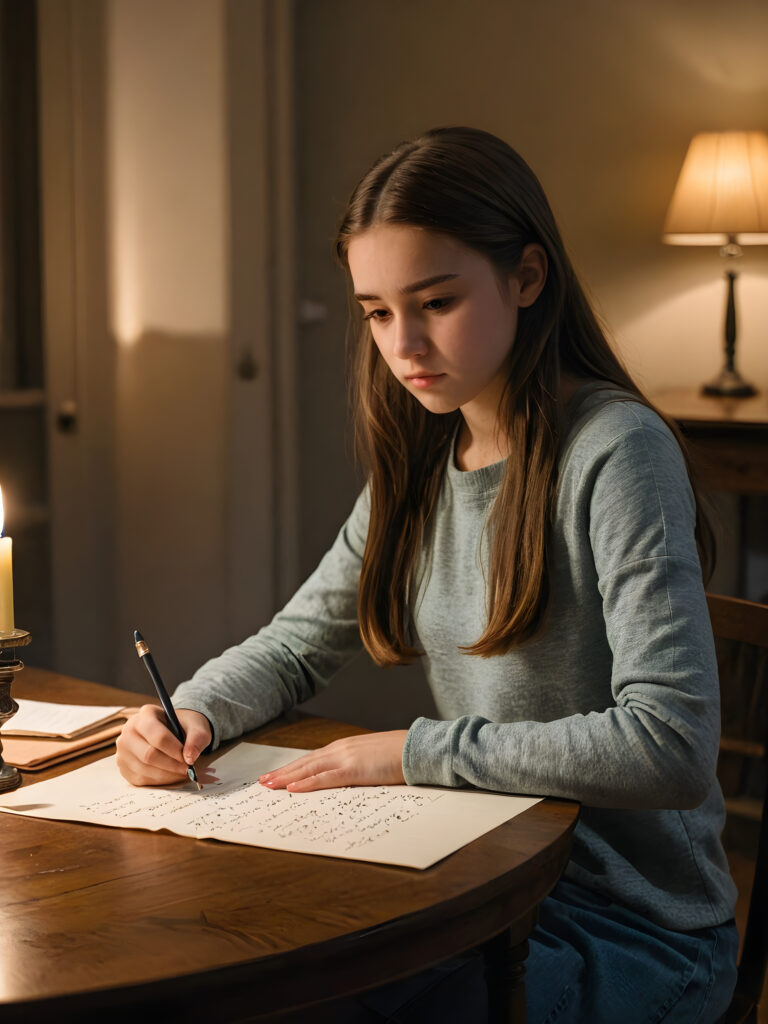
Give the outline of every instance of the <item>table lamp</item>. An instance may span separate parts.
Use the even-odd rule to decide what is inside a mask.
[[[741,245],[768,244],[768,134],[758,131],[730,131],[721,133],[704,133],[694,136],[689,146],[669,207],[664,228],[663,241],[668,244],[689,245],[720,245],[720,256],[729,262],[742,255]],[[756,393],[754,387],[744,381],[735,367],[736,322],[734,286],[737,275],[730,267],[726,272],[728,290],[725,323],[725,364],[720,376],[702,388],[703,394],[734,397],[748,396]]]

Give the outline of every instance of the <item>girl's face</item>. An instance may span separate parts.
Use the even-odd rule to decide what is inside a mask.
[[[465,413],[496,412],[507,374],[507,362],[515,338],[519,306],[528,305],[524,275],[501,277],[488,259],[446,235],[413,226],[384,223],[371,228],[354,237],[348,247],[348,262],[356,296],[370,325],[374,341],[392,373],[431,413],[445,413],[460,409]]]

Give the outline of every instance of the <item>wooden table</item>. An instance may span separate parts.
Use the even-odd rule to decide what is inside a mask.
[[[0,815],[0,1022],[48,1022],[102,1020],[235,1021],[239,1019],[333,1021],[332,1000],[419,970],[494,938],[488,949],[523,945],[535,921],[536,907],[553,887],[567,860],[577,805],[548,799],[424,871],[184,838],[176,835]],[[14,682],[14,696],[75,703],[140,704],[145,697],[27,667]],[[249,741],[310,748],[362,729],[296,713],[250,734]],[[44,773],[24,773],[25,785],[104,756],[103,752],[84,756]],[[495,1004],[495,1020],[513,1019],[515,996]],[[294,1017],[275,1016],[281,1009],[309,1007]]]
[[[701,483],[707,490],[732,492],[742,495],[768,495],[768,396],[761,394],[746,398],[727,398],[706,396],[692,389],[677,389],[658,392],[649,396],[658,409],[677,423],[691,444],[691,455]]]

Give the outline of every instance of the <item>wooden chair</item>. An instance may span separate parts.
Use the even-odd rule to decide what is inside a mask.
[[[765,764],[768,739],[765,704],[768,679],[768,606],[708,593],[707,597],[714,636],[718,645],[718,657],[724,712],[723,738],[721,744],[721,757],[734,755],[743,759],[761,759]],[[765,979],[768,956],[768,799],[764,792],[758,810],[760,823],[758,837],[754,879],[739,964],[737,984],[732,1002],[719,1024],[756,1024],[757,1008]],[[731,735],[732,717],[731,683],[738,689],[743,684],[747,675],[751,693],[737,692],[737,701],[745,705],[747,724],[759,722],[757,736],[742,728],[742,735]],[[755,796],[740,797],[736,794],[725,801],[730,813],[755,816]],[[757,656],[748,661],[743,660],[744,645],[748,645]]]

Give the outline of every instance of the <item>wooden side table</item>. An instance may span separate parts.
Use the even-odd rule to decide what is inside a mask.
[[[691,445],[691,455],[699,480],[705,489],[747,495],[768,495],[768,396],[761,394],[745,398],[723,398],[706,396],[692,389],[676,389],[654,393],[648,396],[661,412],[676,422]]]

